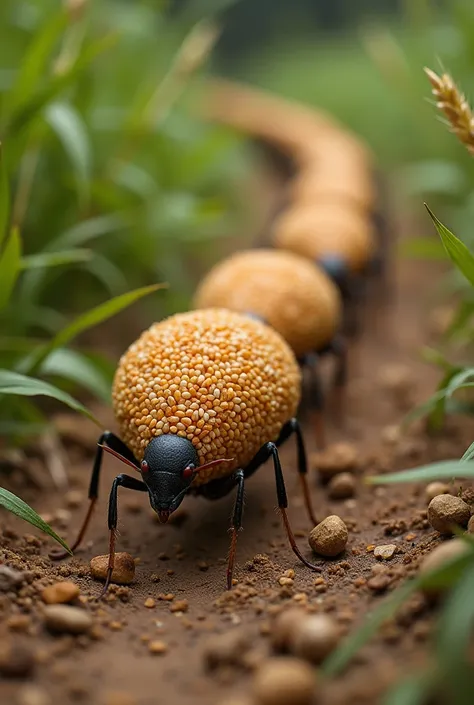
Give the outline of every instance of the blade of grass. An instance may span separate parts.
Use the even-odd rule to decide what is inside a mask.
[[[10,205],[9,201],[10,197],[8,177],[7,172],[4,149],[3,145],[0,142],[0,253],[2,250],[3,242],[7,232]]]
[[[73,555],[71,550],[67,544],[28,504],[18,497],[4,488],[0,488],[0,506],[39,529],[59,543],[70,555]]]
[[[22,61],[13,86],[9,93],[7,109],[13,111],[26,102],[34,92],[38,84],[47,72],[47,62],[67,23],[67,13],[64,7],[57,12],[47,18],[43,26],[33,35],[33,39],[27,49]]]
[[[26,376],[6,369],[0,369],[0,396],[5,395],[34,396],[46,396],[57,400],[86,416],[99,426],[102,427],[100,421],[84,406],[70,395],[45,381]]]
[[[470,444],[470,445],[463,455],[460,461],[460,462],[464,462],[470,460],[474,457],[474,442]]]
[[[59,377],[71,381],[76,385],[88,390],[105,402],[110,404],[110,399],[111,389],[109,385],[109,380],[105,378],[98,366],[84,355],[76,351],[65,349],[57,349],[45,360],[40,369],[41,375],[44,376],[50,375]]]
[[[434,679],[431,671],[413,675],[398,683],[388,693],[383,700],[382,705],[426,705],[427,699],[432,690]]]
[[[47,357],[56,349],[64,347],[73,339],[83,332],[112,317],[135,302],[147,295],[166,287],[166,284],[160,283],[131,291],[111,299],[80,316],[62,330],[49,342],[37,350],[30,356],[21,361],[19,369],[22,373],[32,373],[37,370]]]
[[[408,580],[399,587],[395,589],[389,597],[385,598],[365,620],[362,625],[342,641],[340,645],[322,664],[322,672],[327,677],[333,677],[339,675],[346,667],[355,655],[368,641],[374,637],[381,626],[388,620],[393,618],[397,611],[414,592],[425,586],[446,587],[456,582],[462,572],[474,559],[474,548],[470,542],[466,542],[470,548],[464,553],[445,563],[428,574],[418,576]]]
[[[27,270],[41,268],[46,268],[81,262],[85,262],[90,260],[93,254],[91,250],[85,249],[76,249],[74,250],[65,250],[61,252],[47,252],[26,256],[21,259],[20,266],[20,270]]]
[[[426,208],[436,228],[448,255],[457,268],[474,287],[474,257],[464,243],[460,240],[445,226],[439,220],[425,203]]]
[[[80,115],[72,106],[65,102],[55,102],[47,106],[44,115],[46,121],[54,131],[60,141],[72,164],[76,179],[81,207],[86,207],[89,194],[89,184],[92,167],[92,151],[86,127]]]
[[[365,482],[369,484],[393,484],[409,482],[421,482],[446,479],[462,479],[474,477],[474,461],[466,460],[447,460],[422,466],[414,469],[380,475],[366,477]]]
[[[11,232],[2,254],[0,256],[0,309],[7,305],[19,274],[21,266],[21,243],[19,233],[17,228],[13,228]]]

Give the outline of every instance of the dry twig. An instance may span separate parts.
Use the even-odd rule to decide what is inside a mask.
[[[432,92],[436,100],[436,105],[438,109],[444,113],[448,120],[450,129],[466,147],[470,154],[474,156],[474,117],[470,106],[465,96],[460,90],[450,75],[445,72],[440,76],[430,69],[425,67],[425,71],[432,86]]]

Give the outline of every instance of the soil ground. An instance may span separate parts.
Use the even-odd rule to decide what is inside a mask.
[[[133,585],[113,589],[104,603],[94,601],[102,586],[90,578],[88,564],[92,556],[107,553],[106,506],[110,482],[120,469],[114,458],[107,457],[101,484],[102,494],[83,550],[62,563],[51,563],[46,554],[51,544],[4,513],[1,561],[31,571],[28,584],[17,592],[0,594],[0,642],[22,644],[34,654],[37,665],[27,680],[0,679],[0,703],[26,705],[85,703],[92,705],[195,705],[225,702],[235,692],[248,692],[252,668],[268,648],[268,625],[273,613],[288,603],[305,605],[311,611],[330,612],[346,631],[357,625],[386,592],[416,570],[419,557],[441,540],[426,522],[427,500],[422,486],[375,488],[363,484],[364,475],[415,466],[435,459],[459,457],[472,438],[464,424],[451,421],[449,429],[439,437],[428,437],[421,426],[397,434],[397,424],[414,402],[428,398],[439,375],[420,359],[420,348],[433,338],[432,287],[438,268],[405,261],[396,263],[394,298],[382,309],[372,305],[366,311],[360,340],[352,345],[345,425],[342,429],[329,422],[329,440],[353,443],[358,455],[357,487],[354,499],[331,501],[313,466],[311,478],[312,495],[319,518],[338,513],[350,527],[347,551],[336,559],[321,561],[320,575],[300,565],[288,546],[275,506],[275,488],[271,464],[265,465],[247,484],[244,529],[239,538],[234,591],[225,592],[225,564],[228,547],[227,531],[233,496],[214,503],[189,497],[170,525],[159,526],[145,498],[122,491],[120,499],[118,550],[128,551],[139,561]],[[433,614],[421,600],[414,600],[404,614],[367,647],[341,677],[321,688],[322,705],[376,704],[389,683],[422,660]],[[42,587],[59,579],[71,579],[79,585],[85,608],[93,613],[95,625],[92,637],[51,636],[42,625],[40,596]],[[70,487],[86,494],[96,433],[93,426],[73,416],[61,423],[68,456]],[[23,482],[21,496],[54,521],[59,532],[72,540],[85,508],[68,506],[66,494],[52,491],[40,493]],[[251,650],[242,666],[206,670],[206,642],[217,633],[229,633],[243,628],[251,636]],[[307,541],[309,528],[296,479],[294,446],[290,441],[281,452],[290,500],[289,515],[305,557],[312,557]],[[412,391],[388,391],[381,381],[393,362],[406,367]],[[392,542],[398,551],[380,570],[370,547]],[[149,653],[148,641],[162,640],[168,648],[162,655]],[[44,700],[29,700],[25,684],[36,685]],[[309,453],[316,451],[310,424],[304,426]],[[281,585],[279,579],[294,568],[294,584]],[[188,611],[171,611],[177,600],[187,600]],[[100,418],[114,427],[109,411],[99,408]],[[157,600],[154,608],[143,606],[149,596]],[[23,624],[11,616],[28,615]],[[11,487],[19,492],[19,479]]]

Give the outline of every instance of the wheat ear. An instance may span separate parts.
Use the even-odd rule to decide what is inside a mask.
[[[425,72],[432,86],[432,92],[436,100],[436,105],[438,109],[444,113],[448,120],[450,129],[466,147],[470,154],[474,156],[474,117],[469,104],[465,96],[459,89],[450,75],[446,73],[440,76],[430,69],[425,67]]]

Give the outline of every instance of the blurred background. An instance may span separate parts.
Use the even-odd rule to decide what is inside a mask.
[[[4,184],[9,186],[12,222],[18,227],[23,259],[0,313],[0,366],[32,371],[20,361],[41,341],[57,334],[73,316],[133,288],[161,281],[170,283],[166,292],[145,300],[117,324],[119,337],[101,333],[86,337],[81,361],[88,369],[69,377],[89,381],[88,388],[105,400],[114,364],[99,355],[110,349],[113,359],[142,327],[164,315],[186,308],[199,275],[230,248],[248,243],[258,229],[265,206],[256,196],[265,167],[262,156],[246,137],[200,119],[196,108],[207,76],[216,75],[248,82],[290,99],[328,110],[369,143],[386,175],[398,207],[415,213],[409,256],[444,258],[443,251],[422,209],[424,200],[469,244],[474,208],[472,193],[473,161],[438,118],[423,67],[449,69],[469,96],[474,74],[474,5],[471,0],[173,0],[2,0],[0,7],[0,133]],[[60,360],[38,371],[66,387],[70,366]],[[447,284],[454,291],[464,286],[454,274]]]

